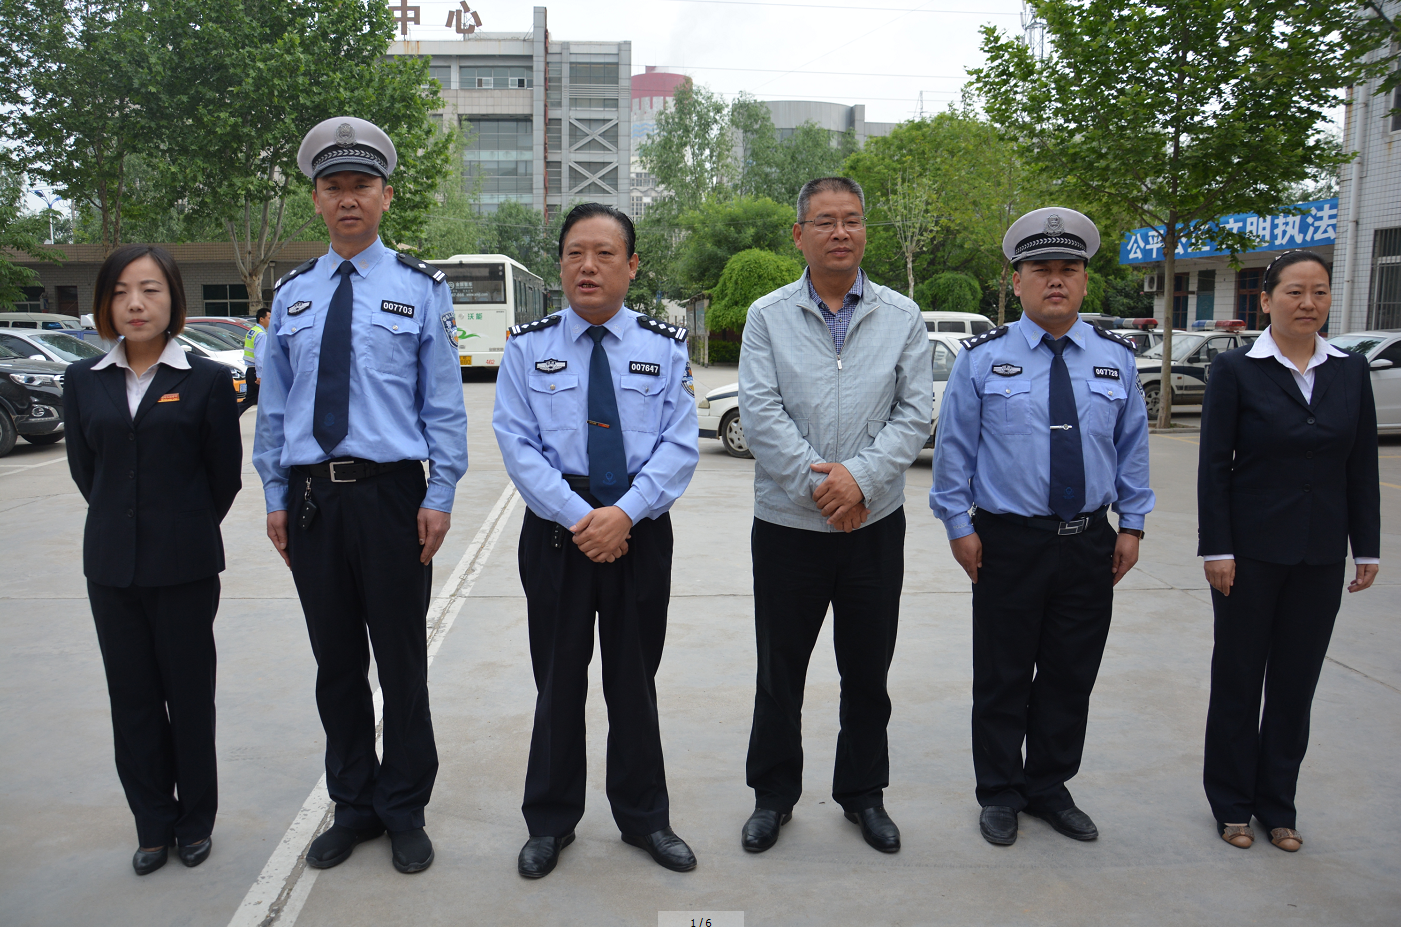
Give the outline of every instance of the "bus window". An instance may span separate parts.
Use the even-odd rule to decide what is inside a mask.
[[[454,304],[488,304],[503,305],[507,303],[505,276],[505,266],[500,263],[486,264],[449,264],[440,266],[447,276],[447,280]]]

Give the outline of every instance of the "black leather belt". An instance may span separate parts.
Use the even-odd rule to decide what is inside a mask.
[[[1092,512],[1082,513],[1075,519],[1070,521],[1062,521],[1058,518],[1047,516],[1026,516],[1004,513],[996,513],[979,509],[977,514],[1056,533],[1065,536],[1071,536],[1081,534],[1107,517],[1108,504]]]
[[[564,478],[572,490],[578,493],[584,494],[590,492],[590,477],[583,475],[563,474]],[[627,485],[630,489],[636,475],[629,475],[627,478]]]
[[[348,483],[380,476],[410,466],[421,466],[423,462],[415,460],[404,460],[388,463],[383,463],[357,458],[346,458],[312,465],[299,465],[291,468],[294,472],[315,478],[328,479],[334,483]]]

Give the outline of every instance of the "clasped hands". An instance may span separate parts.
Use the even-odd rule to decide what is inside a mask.
[[[813,500],[830,525],[848,534],[859,527],[869,518],[870,511],[864,504],[864,495],[860,487],[845,466],[840,463],[823,462],[811,465],[811,470],[828,475],[813,492]]]
[[[568,530],[573,534],[573,541],[583,554],[594,562],[611,563],[627,553],[632,519],[617,505],[593,509]]]

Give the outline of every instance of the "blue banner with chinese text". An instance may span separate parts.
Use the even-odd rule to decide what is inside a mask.
[[[1230,255],[1229,249],[1218,248],[1210,236],[1216,226],[1250,236],[1263,243],[1242,253],[1283,250],[1331,245],[1336,243],[1338,198],[1331,199],[1299,204],[1291,208],[1301,212],[1297,215],[1258,216],[1254,214],[1238,214],[1222,216],[1214,223],[1202,223],[1195,227],[1202,231],[1196,239],[1178,241],[1176,257],[1180,259]],[[1156,263],[1163,261],[1162,227],[1136,229],[1127,233],[1120,247],[1120,264]]]

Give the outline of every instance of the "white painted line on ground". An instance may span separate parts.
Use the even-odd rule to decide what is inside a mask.
[[[0,472],[0,477],[11,475],[36,468],[67,460],[66,455],[38,463],[25,465],[6,464],[1,466],[8,468],[5,472]]]
[[[320,871],[306,866],[305,854],[311,842],[332,825],[333,809],[323,773],[229,923],[229,927],[293,927]],[[488,560],[520,497],[509,482],[442,588],[443,594],[432,600],[427,614],[428,660],[430,666]],[[377,747],[382,739],[382,692],[375,690],[374,705],[377,727]]]

